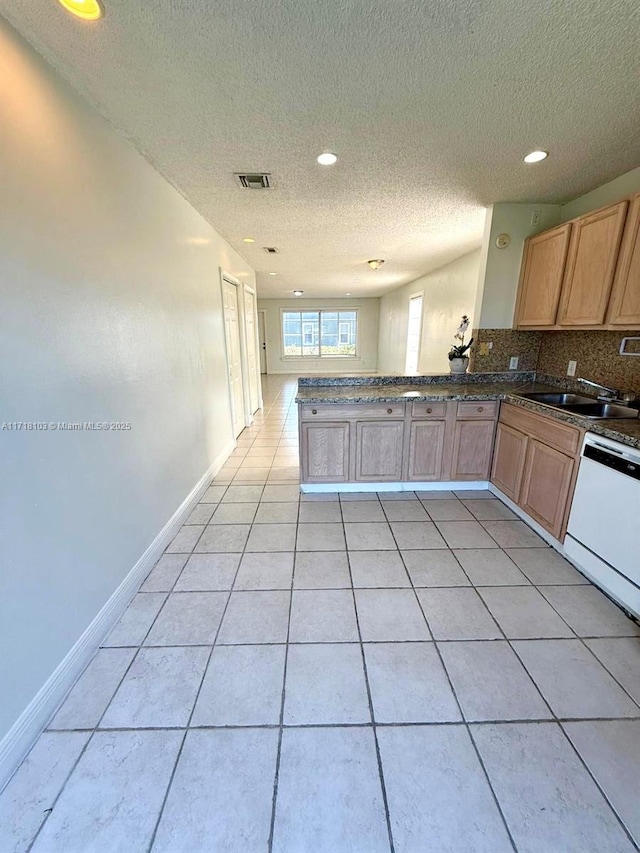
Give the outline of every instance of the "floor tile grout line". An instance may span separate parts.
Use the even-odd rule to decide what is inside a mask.
[[[281,700],[278,731],[278,739],[272,797],[272,803],[268,841],[268,852],[272,853],[275,829],[281,757],[284,728],[284,718],[286,698],[286,686],[288,666],[289,641],[290,635],[295,569],[296,571],[296,554],[295,545],[297,544],[298,524],[301,503],[298,499],[298,510],[294,543],[294,553],[289,596],[289,603],[285,644],[285,651]]]
[[[351,585],[351,591],[363,669],[374,741],[378,771],[387,828],[390,853],[395,853],[395,846],[391,822],[391,818],[381,753],[380,746],[375,724],[375,714],[366,660],[355,591],[353,584],[353,576],[348,547],[346,553],[347,566]],[[345,523],[343,516],[342,523],[345,545],[347,544]],[[342,516],[342,501],[340,507]]]
[[[592,771],[587,762],[571,739],[562,721],[558,721],[558,726],[564,737],[568,742],[573,751],[602,796],[630,841],[636,850],[640,849],[640,845],[627,827],[622,817],[619,813],[613,802],[609,797],[603,787],[600,783],[594,771]]]
[[[172,786],[183,752],[190,726],[211,660],[218,636],[231,599],[232,591],[244,553],[244,548],[235,572],[232,587],[228,592],[225,604],[221,614],[202,674],[199,685],[194,697],[189,715],[184,730],[172,771],[170,775],[155,825],[150,838],[146,853],[151,853],[153,848]]]
[[[415,599],[426,623],[430,634],[434,640],[434,645],[443,671],[446,677],[455,702],[458,708],[464,726],[482,769],[485,778],[508,837],[515,853],[518,853],[517,847],[503,809],[476,744],[474,740],[462,706],[445,663],[422,605],[401,553],[398,549],[403,564],[411,582]],[[494,618],[498,629],[504,634],[501,627]],[[392,531],[396,543],[395,536]]]
[[[600,717],[538,717],[475,719],[468,719],[392,721],[356,722],[284,723],[282,729],[289,730],[327,728],[361,728],[434,727],[453,726],[462,727],[473,726],[477,727],[501,725],[557,724],[586,723],[615,723],[640,722],[640,714],[629,717],[608,716]],[[221,724],[197,724],[189,726],[189,731],[212,730],[262,729],[275,730],[281,728],[279,723]],[[114,726],[97,729],[94,733],[103,732],[172,731],[184,731],[184,726],[156,726]],[[92,734],[95,730],[83,728],[70,728],[66,729],[52,730],[47,734],[58,735],[72,733]],[[354,641],[348,645],[358,646],[358,642]]]
[[[562,722],[595,722],[598,718],[581,718],[574,720],[570,718],[559,718],[551,704],[546,698],[541,689],[533,677],[525,663],[511,642],[509,640],[509,645],[514,653],[552,715],[550,722],[554,723],[558,727],[583,766],[594,783],[625,833],[631,840],[635,846],[635,842],[614,806],[607,796],[604,790],[575,745],[564,728]],[[614,718],[604,718],[608,720],[611,719],[618,721],[628,719],[635,719],[626,717],[622,718],[616,717]],[[568,639],[573,642],[572,637]]]

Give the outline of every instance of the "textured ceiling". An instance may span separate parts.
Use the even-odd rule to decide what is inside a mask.
[[[308,295],[376,295],[431,270],[480,245],[485,206],[496,201],[566,201],[638,165],[640,161],[639,103],[640,3],[636,0],[239,0],[104,0],[106,16],[94,25],[74,21],[52,0],[0,0],[0,9],[12,24],[141,151],[144,155],[257,270],[260,295],[281,296],[298,287]],[[231,173],[242,170],[270,170],[276,188],[262,192],[237,189]],[[534,166],[522,164],[522,155],[539,146],[552,152],[547,162]],[[320,167],[314,158],[327,149],[341,158],[334,167]],[[364,263],[373,256],[388,259],[383,269],[372,273]],[[260,247],[277,246],[281,253],[270,259]],[[256,238],[252,247],[241,242],[246,235]]]

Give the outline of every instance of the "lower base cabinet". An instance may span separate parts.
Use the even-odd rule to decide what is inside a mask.
[[[527,435],[499,421],[497,429],[491,480],[500,490],[515,502],[518,503],[524,469],[528,439]]]
[[[300,432],[301,476],[303,483],[400,482],[474,481],[487,479],[490,467],[498,405],[495,401],[439,401],[431,403],[300,404],[299,408]]]
[[[306,482],[315,483],[348,482],[349,478],[350,444],[350,423],[320,423],[302,423],[301,428],[301,465]]]
[[[413,421],[410,426],[408,478],[411,481],[437,481],[442,479],[442,475],[446,422],[442,420],[426,421]]]
[[[404,421],[390,421],[360,421],[356,423],[356,450],[355,473],[356,480],[366,482],[386,481],[390,482],[399,481],[402,477]]]
[[[578,463],[578,453],[582,436],[582,430],[509,404],[503,404],[498,425],[491,477],[493,483],[555,538],[563,541]]]
[[[450,479],[455,481],[476,480],[486,480],[489,475],[494,439],[495,424],[494,420],[458,420],[455,424],[453,439],[452,460]]]
[[[519,505],[557,539],[561,534],[569,493],[572,483],[575,462],[572,458],[531,438],[528,446],[521,494]]]

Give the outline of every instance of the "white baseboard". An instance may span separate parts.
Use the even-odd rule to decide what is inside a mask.
[[[341,493],[376,492],[423,491],[444,491],[485,490],[489,488],[489,481],[439,481],[435,482],[403,482],[351,483],[305,484],[301,484],[300,488],[303,493]]]
[[[4,787],[92,658],[102,642],[120,617],[155,563],[160,557],[236,445],[234,441],[229,443],[206,472],[200,479],[148,547],[65,657],[56,668],[0,742],[0,791]]]
[[[544,528],[492,483],[489,483],[489,490],[494,494],[512,510],[517,515],[524,521],[546,542],[563,556],[569,559],[566,554],[562,543],[556,539]]]

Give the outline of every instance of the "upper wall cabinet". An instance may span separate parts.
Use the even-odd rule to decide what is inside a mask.
[[[640,326],[640,194],[631,199],[622,201],[530,238],[525,243],[514,322],[515,328],[530,329],[634,329]]]
[[[525,244],[516,309],[516,322],[517,326],[536,327],[547,327],[555,324],[558,308],[572,225],[566,224],[529,238]]]
[[[579,327],[604,325],[628,206],[627,200],[617,204],[580,218],[575,222],[570,243],[557,322],[560,326]]]
[[[628,328],[634,326],[640,326],[640,193],[632,197],[627,217],[627,222],[619,255],[619,259],[610,304],[608,322],[611,326]]]

